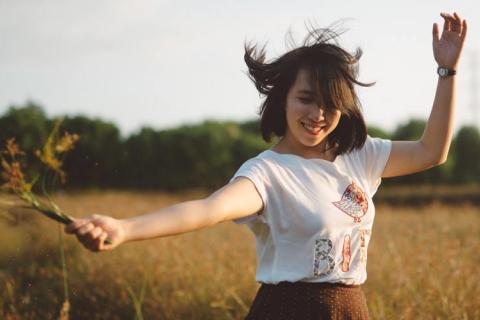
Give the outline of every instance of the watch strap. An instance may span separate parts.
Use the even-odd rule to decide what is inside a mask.
[[[437,70],[437,74],[441,77],[446,77],[456,75],[456,70],[451,69],[443,67],[438,67]]]

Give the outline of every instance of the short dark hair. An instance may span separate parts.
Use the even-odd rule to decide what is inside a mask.
[[[341,118],[335,130],[330,133],[327,138],[328,145],[332,146],[337,145],[337,155],[362,147],[367,137],[367,128],[361,110],[361,105],[354,89],[355,84],[366,87],[373,85],[375,83],[362,83],[357,80],[358,72],[358,62],[362,54],[361,48],[357,48],[355,53],[351,54],[339,46],[336,38],[345,31],[338,32],[331,28],[309,28],[308,33],[302,45],[289,51],[273,61],[265,62],[265,46],[258,50],[257,45],[245,44],[244,58],[247,65],[249,78],[253,81],[259,93],[266,96],[260,108],[262,138],[269,143],[273,134],[279,137],[284,135],[287,127],[285,106],[287,94],[294,83],[299,71],[303,69],[308,71],[311,88],[316,91],[316,95],[326,109],[337,109],[341,111]]]

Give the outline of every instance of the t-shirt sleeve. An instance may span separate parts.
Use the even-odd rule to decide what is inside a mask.
[[[231,179],[229,183],[233,182],[236,178],[243,177],[249,179],[253,183],[263,202],[263,208],[265,208],[267,201],[267,190],[266,186],[267,178],[262,167],[262,161],[256,158],[252,158],[244,163],[237,171]],[[247,223],[252,222],[258,219],[262,222],[266,222],[265,216],[262,210],[258,212],[241,218],[231,220],[237,224],[243,224]]]
[[[363,172],[364,177],[370,190],[370,196],[373,196],[376,192],[381,182],[381,177],[390,155],[392,145],[392,141],[388,139],[375,138],[368,135],[364,145],[358,154],[358,161],[360,162],[360,166]]]

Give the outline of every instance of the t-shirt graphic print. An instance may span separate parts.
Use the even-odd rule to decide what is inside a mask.
[[[364,146],[349,153],[338,155],[333,162],[322,159],[307,159],[291,154],[281,154],[271,150],[267,150],[248,160],[240,167],[231,180],[242,177],[250,180],[255,186],[264,204],[263,210],[254,214],[233,220],[236,224],[246,224],[255,236],[257,265],[256,278],[257,282],[276,284],[282,281],[297,282],[339,282],[347,284],[362,284],[366,279],[366,266],[368,245],[372,232],[375,210],[372,199],[381,181],[381,177],[391,151],[391,140],[367,137]]]
[[[368,209],[368,202],[365,194],[363,190],[353,181],[346,189],[342,196],[341,200],[333,203],[335,206],[354,219],[354,222],[361,222],[361,217],[365,215]]]
[[[321,277],[321,276],[325,276],[329,274],[334,270],[335,264],[334,259],[332,254],[334,249],[333,250],[333,245],[331,239],[317,239],[315,243],[315,250],[313,270],[313,275]]]

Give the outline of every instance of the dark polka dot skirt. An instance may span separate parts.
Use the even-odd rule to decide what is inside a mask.
[[[250,320],[315,320],[321,319],[350,320],[360,320],[369,319],[369,314],[364,293],[360,285],[348,285],[328,283],[281,282],[277,285],[269,284],[262,284],[257,293],[248,314],[245,319]]]

